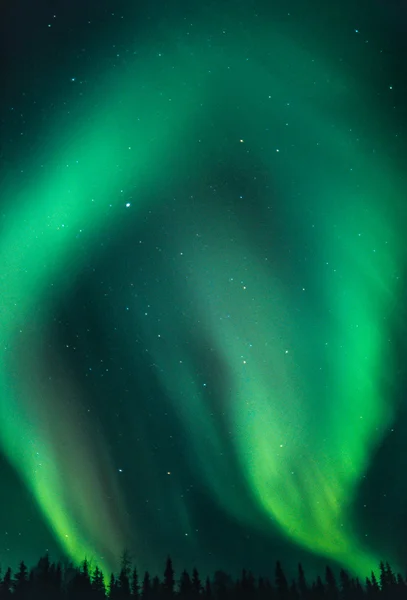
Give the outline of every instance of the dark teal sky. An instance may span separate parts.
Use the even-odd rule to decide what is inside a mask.
[[[299,560],[313,573],[329,560],[365,575],[382,558],[404,566],[406,551],[405,424],[405,178],[405,45],[401,24],[407,15],[398,3],[246,2],[148,4],[148,9],[123,1],[86,3],[6,3],[1,7],[3,88],[0,118],[0,336],[3,356],[0,373],[0,476],[3,483],[0,518],[0,563],[32,562],[48,548],[53,556],[90,557],[109,570],[116,567],[122,549],[128,546],[140,567],[160,571],[169,552],[178,571],[196,565],[204,574],[221,567],[235,574],[242,565],[265,574],[277,558],[292,570]]]

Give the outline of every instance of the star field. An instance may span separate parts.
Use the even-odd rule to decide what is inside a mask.
[[[360,3],[305,7],[300,3],[209,3],[199,6],[137,8],[124,0],[115,3],[46,7],[4,7],[5,22],[13,24],[17,37],[5,36],[5,58],[16,77],[9,76],[1,105],[0,370],[0,474],[5,487],[0,524],[0,562],[34,558],[46,548],[77,561],[90,556],[107,572],[116,568],[123,549],[128,547],[142,569],[159,570],[169,552],[180,569],[201,565],[202,571],[248,567],[262,572],[275,556],[294,568],[300,560],[312,570],[329,560],[365,576],[383,559],[402,565],[407,549],[399,534],[406,522],[404,468],[405,249],[404,224],[406,219],[403,78],[394,54],[401,51],[394,33],[396,13],[376,2],[367,15]]]

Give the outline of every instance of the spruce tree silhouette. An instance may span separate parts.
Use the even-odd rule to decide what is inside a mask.
[[[391,585],[391,581],[389,579],[389,574],[387,569],[383,561],[381,561],[380,564],[380,587],[381,591],[385,594],[387,594],[389,590]]]
[[[131,595],[130,586],[129,576],[131,571],[129,562],[127,556],[122,557],[122,562],[121,569],[119,574],[118,581],[117,598],[121,600],[129,600]]]
[[[140,594],[139,586],[138,573],[136,566],[135,565],[132,572],[131,581],[131,593],[133,600],[139,600]]]
[[[397,580],[396,576],[393,572],[391,567],[387,561],[386,564],[385,569],[388,585],[391,590],[395,588],[397,584]]]
[[[277,596],[276,592],[269,579],[267,578],[260,577],[258,581],[258,594],[259,600],[276,600],[276,596]]]
[[[345,600],[345,598],[348,598],[351,593],[352,586],[351,585],[351,580],[349,575],[347,571],[341,568],[340,573],[340,578],[339,595],[341,599],[341,600]]]
[[[217,570],[214,575],[213,582],[213,593],[217,600],[223,600],[227,599],[233,586],[233,582],[231,578],[228,574],[221,570]]]
[[[313,583],[312,588],[312,595],[315,600],[321,600],[324,598],[325,592],[324,586],[321,577],[318,575],[316,580],[317,581]]]
[[[175,584],[174,571],[171,558],[168,556],[164,573],[163,589],[163,593],[164,597],[168,600],[174,596]]]
[[[195,600],[202,594],[203,589],[202,585],[197,568],[195,566],[193,569],[192,576],[192,580],[193,596]]]
[[[300,595],[297,583],[295,579],[293,579],[289,589],[289,599],[292,600],[300,600]]]
[[[302,600],[306,600],[309,592],[308,586],[303,568],[301,563],[299,563],[298,566],[298,587],[301,599]]]
[[[355,580],[355,600],[362,600],[364,597],[365,593],[360,581],[358,577]]]
[[[129,551],[125,549],[121,557],[120,566],[120,570],[118,580],[118,597],[122,600],[129,600],[131,595],[130,581],[131,571],[131,557]]]
[[[118,600],[118,583],[116,578],[114,574],[112,573],[110,577],[109,587],[108,592],[108,596],[109,600]]]
[[[256,589],[256,581],[252,572],[248,570],[247,574],[246,583],[246,589],[248,598],[254,598],[256,595],[257,590]]]
[[[21,561],[17,572],[14,576],[13,586],[14,592],[13,597],[17,600],[25,600],[28,596],[29,587],[28,573],[28,569],[24,562],[25,561]]]
[[[288,600],[289,595],[288,584],[286,577],[282,568],[281,563],[277,560],[275,571],[275,582],[278,598],[280,600]]]
[[[153,600],[155,600],[159,599],[162,595],[162,588],[160,580],[158,576],[157,575],[153,577],[152,584],[152,589],[151,591]]]
[[[71,581],[69,585],[69,597],[73,600],[87,600],[91,597],[92,593],[92,587],[88,561],[85,559],[80,566],[76,571],[75,575]]]
[[[62,592],[63,575],[61,563],[58,561],[56,565],[52,562],[52,576],[53,586],[55,598],[61,598]]]
[[[181,574],[181,575],[179,583],[179,595],[183,600],[188,599],[190,599],[192,595],[192,590],[193,590],[191,578],[186,570],[184,570]]]
[[[258,598],[260,600],[265,600],[267,593],[265,584],[265,580],[264,579],[261,575],[258,580],[257,592]]]
[[[365,578],[363,586],[357,577],[351,578],[347,570],[340,570],[338,584],[332,567],[327,566],[324,574],[325,584],[319,574],[314,581],[307,582],[302,566],[298,563],[298,574],[290,585],[279,561],[275,565],[275,587],[267,577],[259,577],[257,581],[251,572],[243,569],[240,576],[235,580],[222,570],[215,571],[212,581],[207,576],[203,588],[198,570],[194,568],[191,577],[186,569],[182,573],[176,586],[171,557],[167,559],[162,582],[157,575],[151,579],[149,572],[145,572],[142,583],[140,587],[136,566],[132,567],[128,554],[124,553],[122,557],[119,574],[112,573],[107,591],[104,576],[98,565],[92,567],[86,559],[76,568],[70,561],[63,564],[50,561],[48,554],[41,556],[36,566],[28,570],[26,563],[22,560],[14,576],[11,568],[7,568],[2,578],[0,573],[0,600],[407,600],[407,580],[399,573],[395,573],[389,563],[380,562],[380,584],[373,572]]]
[[[256,586],[254,577],[252,573],[242,569],[241,579],[236,582],[235,591],[235,595],[237,599],[242,600],[250,600],[254,598],[256,594]]]
[[[204,593],[205,599],[209,599],[212,598],[212,588],[211,583],[209,577],[206,577],[205,584]]]
[[[148,571],[146,571],[144,575],[142,586],[142,592],[141,597],[142,595],[142,600],[150,600],[151,598],[151,583],[150,576]]]
[[[91,578],[92,596],[91,594],[93,600],[104,600],[106,596],[106,589],[104,581],[104,576],[102,571],[96,566]]]
[[[329,566],[326,566],[325,575],[325,596],[327,600],[338,600],[339,596],[339,592],[334,574],[332,570]]]
[[[2,599],[6,600],[11,597],[12,587],[12,572],[10,567],[8,567],[0,584],[0,595]]]
[[[50,570],[50,560],[49,555],[47,552],[44,556],[40,557],[36,567],[34,569],[34,578],[35,592],[37,596],[41,596],[45,600],[51,600],[53,591],[52,586]]]
[[[396,586],[394,596],[397,600],[403,600],[406,596],[407,586],[406,588],[406,583],[400,573],[397,573],[396,580]]]

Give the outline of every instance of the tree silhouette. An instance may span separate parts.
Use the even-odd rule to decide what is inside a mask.
[[[150,576],[148,571],[146,571],[144,575],[142,586],[142,600],[147,600],[151,598],[151,585]]]
[[[299,563],[298,566],[298,587],[300,595],[302,600],[306,600],[308,593],[308,586],[303,568],[301,563]]]
[[[114,574],[112,573],[110,577],[109,587],[108,592],[108,596],[109,600],[118,600],[119,595],[118,590],[118,583],[116,578]]]
[[[340,579],[339,594],[342,600],[344,600],[350,596],[352,588],[351,581],[350,577],[347,571],[343,569],[341,569],[340,574]]]
[[[139,584],[138,576],[138,572],[136,567],[134,567],[132,572],[131,581],[131,594],[134,600],[139,600],[140,595]]]
[[[171,558],[168,556],[164,573],[163,589],[164,595],[167,599],[171,598],[174,594],[175,582],[174,575],[174,571]]]
[[[217,570],[214,575],[213,584],[213,590],[215,597],[219,600],[223,600],[227,597],[229,592],[233,585],[232,579],[228,574],[221,570]]]
[[[212,588],[211,583],[209,577],[207,577],[205,582],[204,595],[206,599],[210,599],[212,596]]]
[[[112,573],[107,591],[104,576],[98,565],[91,567],[86,558],[78,567],[67,561],[63,566],[58,562],[51,562],[48,554],[42,556],[34,567],[29,569],[24,561],[20,562],[17,570],[14,574],[9,566],[0,577],[0,600],[407,600],[407,582],[401,574],[394,571],[388,562],[381,562],[379,566],[380,578],[378,582],[374,572],[364,578],[364,586],[357,577],[352,577],[343,568],[339,572],[338,585],[335,573],[331,566],[326,566],[323,580],[319,574],[314,581],[307,581],[302,567],[299,563],[297,577],[289,583],[279,560],[275,565],[275,587],[267,577],[260,577],[256,580],[251,571],[242,568],[240,576],[235,580],[223,570],[215,571],[212,580],[207,576],[203,588],[197,567],[193,569],[192,576],[184,568],[176,585],[173,566],[170,556],[166,561],[163,581],[156,575],[152,578],[147,570],[140,587],[137,568],[131,565],[128,553],[123,553],[118,574]]]
[[[103,572],[102,572],[97,565],[92,575],[91,583],[92,591],[92,598],[95,600],[104,600],[106,596],[106,590],[104,580]]]
[[[10,567],[8,567],[0,584],[0,595],[2,599],[6,600],[11,597],[12,589],[12,572]]]
[[[290,600],[300,600],[301,597],[298,589],[297,582],[294,580],[293,580],[290,586],[289,591],[289,596]]]
[[[160,581],[158,576],[157,575],[153,577],[152,583],[152,587],[151,591],[152,593],[152,598],[155,600],[159,598],[160,597],[161,587]]]
[[[321,600],[324,598],[325,592],[324,585],[323,585],[321,577],[318,575],[316,580],[317,581],[313,583],[312,588],[312,594],[315,599],[316,600]]]
[[[195,567],[193,568],[192,577],[192,581],[193,595],[196,600],[201,594],[203,590],[202,585],[197,568]]]
[[[289,596],[288,583],[280,562],[277,560],[275,571],[275,583],[279,600],[287,600]]]
[[[325,597],[329,600],[338,600],[339,593],[335,577],[332,570],[329,566],[326,566],[325,575],[325,583],[326,581],[325,590],[326,590]]]
[[[117,590],[119,600],[128,600],[131,594],[130,589],[129,573],[130,569],[128,565],[122,565],[119,575],[118,580],[118,586]]]
[[[192,594],[192,590],[193,590],[191,578],[186,570],[184,570],[181,574],[179,585],[179,595],[183,600],[191,598]]]
[[[27,598],[29,590],[28,569],[24,562],[25,561],[21,561],[17,572],[14,577],[13,587],[14,589],[14,593],[13,597],[19,600],[24,600]]]

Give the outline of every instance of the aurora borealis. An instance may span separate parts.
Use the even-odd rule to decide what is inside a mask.
[[[8,537],[0,548],[1,563],[43,550],[38,539],[75,560],[92,556],[108,573],[127,546],[143,568],[159,569],[169,551],[178,566],[239,569],[243,561],[262,570],[274,554],[296,566],[298,556],[311,566],[331,560],[364,576],[383,558],[402,565],[406,550],[396,532],[405,525],[407,491],[399,481],[391,488],[391,465],[404,463],[392,434],[403,428],[404,296],[406,204],[396,77],[384,15],[387,9],[374,3],[368,16],[349,3],[323,8],[316,1],[306,8],[298,2],[232,4],[228,2],[164,9],[158,2],[143,10],[124,0],[111,6],[37,8],[32,31],[20,35],[42,40],[31,57],[13,58],[22,75],[11,82],[2,102],[0,304],[0,442],[5,493],[1,506]],[[22,490],[21,511],[35,504],[29,527],[15,513],[14,490]],[[13,23],[19,9],[13,7],[7,17]]]

